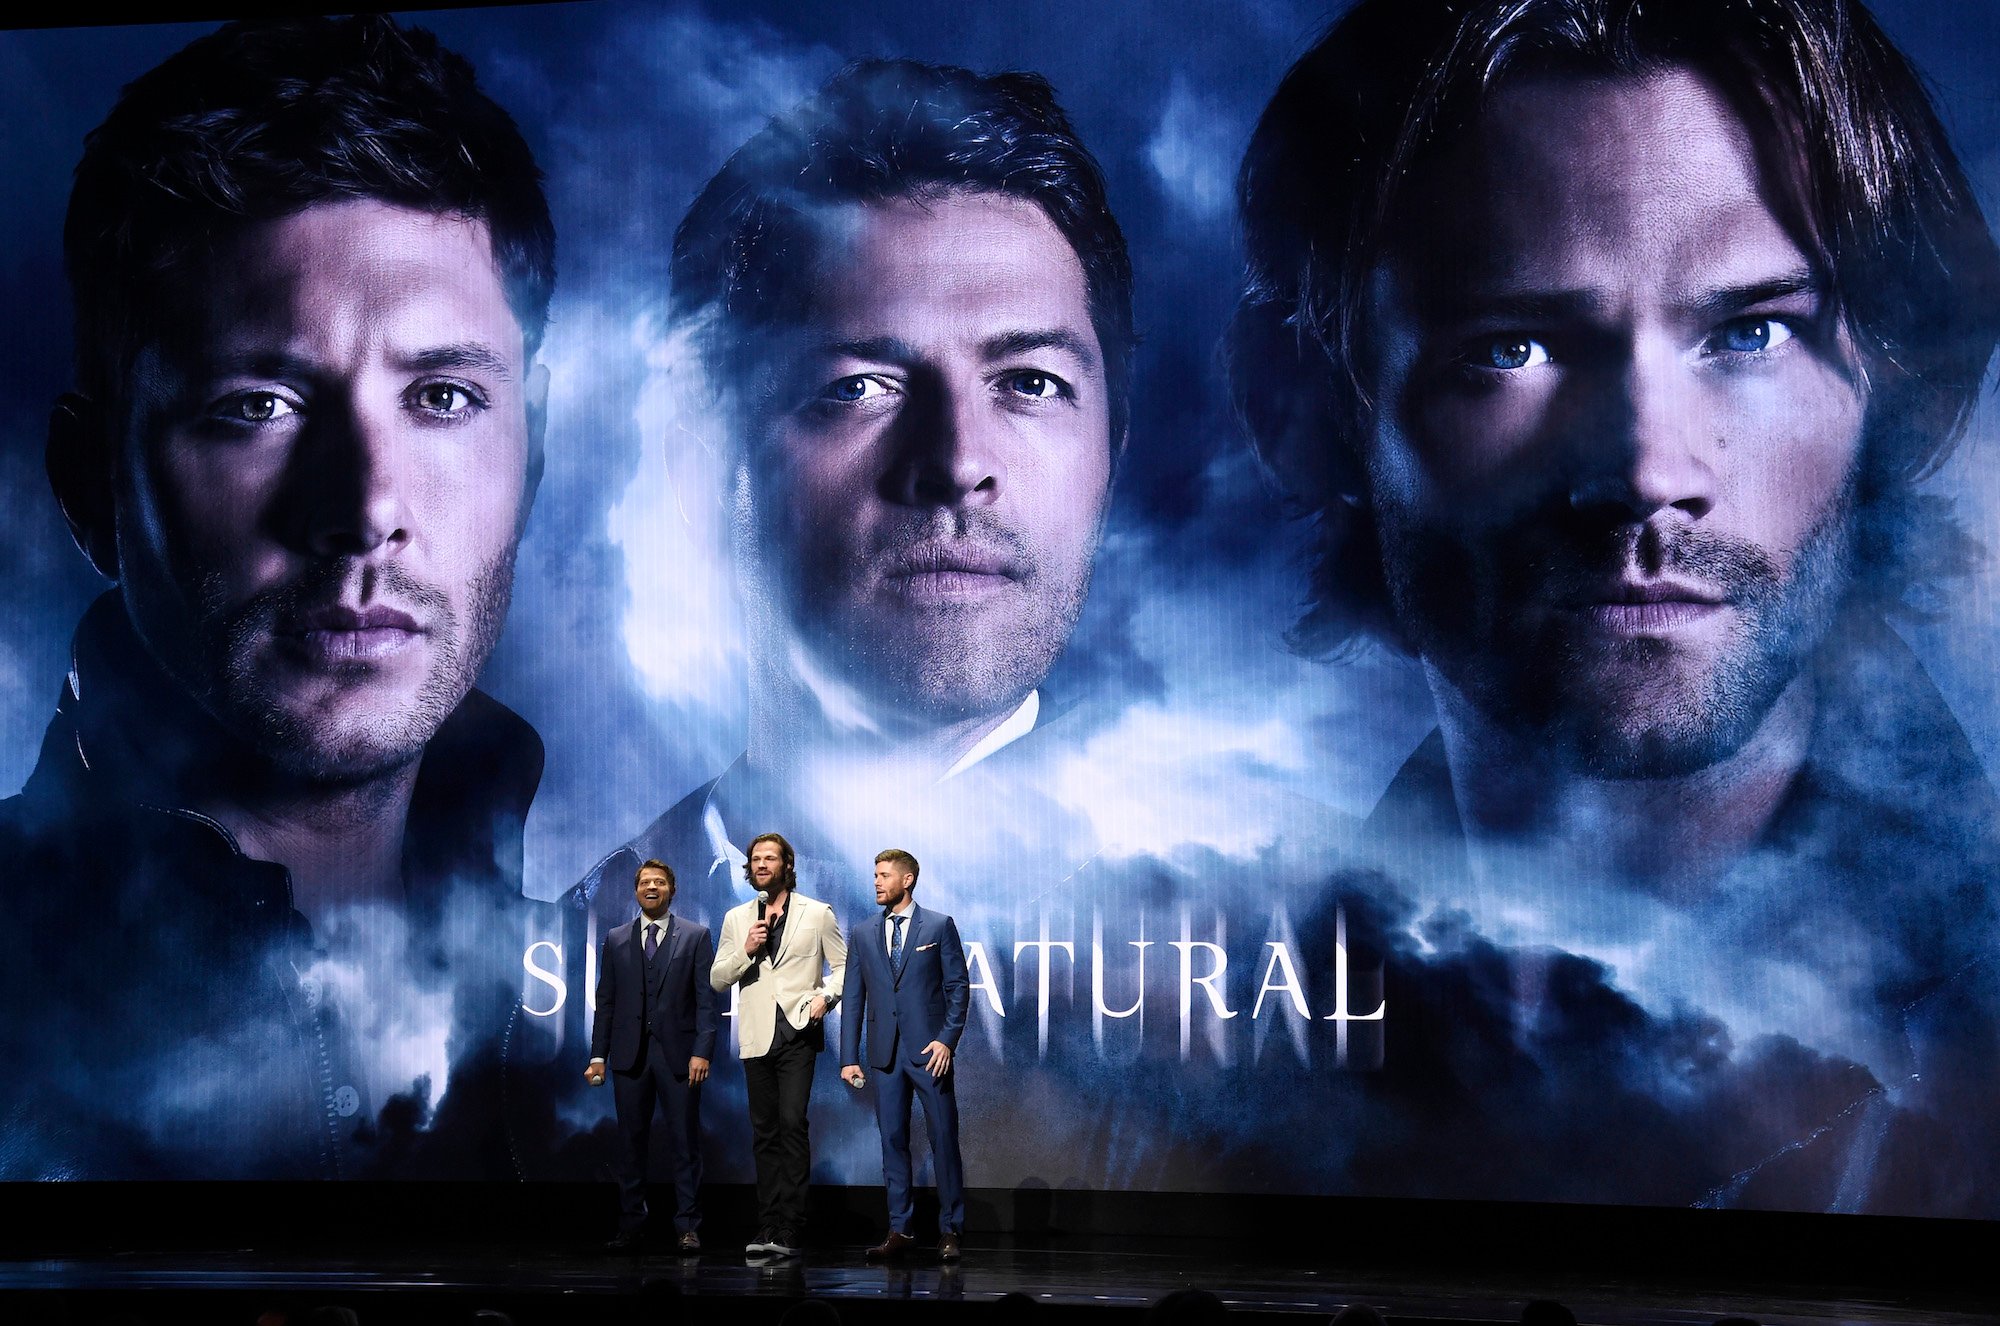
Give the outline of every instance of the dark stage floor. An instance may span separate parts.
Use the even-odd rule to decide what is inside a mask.
[[[299,1313],[324,1303],[353,1307],[362,1323],[474,1321],[478,1308],[503,1309],[518,1324],[624,1320],[771,1321],[796,1299],[812,1296],[834,1301],[849,1322],[985,1319],[985,1305],[1009,1290],[1027,1293],[1048,1306],[1047,1320],[1136,1318],[1147,1304],[1176,1288],[1193,1285],[1217,1292],[1239,1316],[1327,1317],[1350,1302],[1371,1302],[1401,1323],[1514,1322],[1529,1298],[1555,1298],[1571,1306],[1581,1322],[1610,1326],[1708,1323],[1732,1314],[1770,1325],[1836,1322],[1957,1326],[2000,1321],[1988,1304],[1967,1302],[1965,1291],[1910,1295],[1899,1303],[1849,1296],[1829,1299],[1795,1286],[1697,1288],[1699,1268],[1687,1266],[1684,1283],[1614,1281],[1573,1273],[1525,1277],[1384,1272],[1326,1257],[1260,1255],[1254,1244],[1163,1238],[1029,1249],[999,1240],[972,1244],[957,1269],[927,1257],[887,1269],[865,1263],[859,1247],[823,1248],[795,1261],[751,1262],[713,1246],[701,1257],[460,1248],[440,1253],[373,1251],[366,1258],[254,1250],[66,1256],[0,1262],[0,1320],[253,1322],[273,1308]]]

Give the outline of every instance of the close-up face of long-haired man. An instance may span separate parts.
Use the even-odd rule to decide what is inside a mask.
[[[1911,483],[1951,448],[1991,351],[1992,242],[1920,83],[1865,12],[1844,3],[1646,7],[1610,0],[1520,5],[1357,5],[1293,71],[1267,111],[1242,175],[1253,281],[1236,326],[1236,391],[1265,453],[1321,513],[1322,560],[1304,636],[1324,647],[1375,634],[1420,657],[1447,739],[1591,778],[1673,778],[1718,765],[1761,743],[1801,742],[1812,717],[1808,659],[1848,607],[1897,600],[1909,576],[1893,554]],[[1288,334],[1310,381],[1270,399],[1256,357]]]

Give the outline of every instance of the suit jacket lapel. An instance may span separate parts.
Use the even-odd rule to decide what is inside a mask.
[[[643,931],[644,919],[642,914],[632,922],[628,928],[626,946],[629,955],[628,959],[633,978],[633,987],[644,995],[647,988],[647,965],[645,959],[643,943]]]

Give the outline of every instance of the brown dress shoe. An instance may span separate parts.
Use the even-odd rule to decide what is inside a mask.
[[[959,1260],[961,1256],[960,1236],[954,1232],[947,1232],[942,1235],[939,1244],[938,1250],[941,1260],[949,1262]]]
[[[865,1256],[868,1261],[881,1261],[899,1258],[917,1243],[911,1235],[899,1231],[891,1230],[882,1243],[867,1250]]]
[[[697,1232],[690,1230],[680,1234],[678,1241],[678,1251],[683,1254],[692,1254],[699,1253],[702,1245]]]

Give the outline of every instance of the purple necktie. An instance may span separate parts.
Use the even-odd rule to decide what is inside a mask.
[[[660,925],[656,921],[647,925],[647,934],[644,947],[645,955],[649,963],[655,956],[659,945]]]

